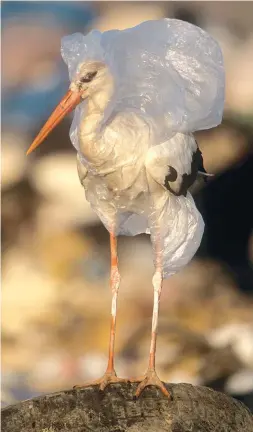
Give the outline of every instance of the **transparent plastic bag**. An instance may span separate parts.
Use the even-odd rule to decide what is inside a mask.
[[[70,79],[74,78],[79,64],[88,60],[101,61],[107,65],[114,79],[114,91],[113,98],[109,98],[103,121],[105,125],[112,112],[123,113],[136,113],[148,124],[152,133],[151,146],[163,145],[168,146],[175,135],[179,133],[188,135],[195,131],[214,127],[221,122],[224,105],[225,79],[222,53],[217,42],[205,31],[191,24],[179,20],[164,19],[155,21],[147,21],[133,28],[121,31],[115,30],[102,33],[94,30],[85,36],[79,33],[62,38],[62,56],[68,66]],[[150,233],[156,256],[158,242],[162,251],[163,263],[163,273],[166,278],[188,263],[198,248],[204,231],[204,223],[189,192],[186,196],[175,196],[162,188],[160,197],[150,199],[149,186],[145,192],[148,201],[139,208],[125,198],[116,199],[108,189],[105,181],[101,175],[97,179],[95,172],[91,170],[84,156],[80,154],[80,158],[92,174],[85,184],[86,197],[106,227],[110,231],[113,221],[117,220],[114,234],[135,235],[143,232]],[[86,105],[85,100],[76,109],[70,133],[71,142],[80,153],[78,129],[81,117],[85,115]]]
[[[92,31],[86,36],[79,33],[64,37],[62,41],[62,55],[69,68],[70,79],[73,79],[76,70],[79,63],[89,59],[104,61],[110,69],[114,77],[115,83],[115,96],[113,102],[113,109],[120,111],[127,109],[141,110],[153,123],[157,133],[157,144],[168,139],[176,132],[192,132],[217,126],[221,121],[223,112],[225,84],[222,52],[217,42],[206,32],[198,27],[180,20],[168,19],[153,21],[147,21],[133,28],[121,31],[113,30],[102,33],[98,31]],[[72,134],[76,126],[76,118],[72,127]]]

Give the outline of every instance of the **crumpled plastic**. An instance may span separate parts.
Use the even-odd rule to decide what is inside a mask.
[[[64,60],[68,65],[70,80],[74,78],[79,63],[88,60],[103,61],[111,71],[115,82],[114,98],[108,100],[107,117],[113,112],[132,112],[141,115],[147,122],[152,130],[153,139],[151,145],[157,145],[167,142],[177,133],[189,134],[195,131],[214,127],[221,123],[224,105],[225,79],[222,52],[217,42],[205,31],[189,23],[173,19],[164,19],[155,21],[147,21],[133,28],[121,31],[115,30],[105,32],[91,31],[87,36],[77,33],[63,38],[61,51]],[[145,204],[139,209],[128,208],[128,203],[121,199],[115,200],[106,187],[106,183],[101,177],[96,181],[86,183],[86,197],[109,231],[111,226],[110,211],[101,211],[100,203],[107,201],[114,205],[118,214],[115,234],[135,235],[143,232],[150,233],[156,256],[159,242],[163,258],[163,271],[164,277],[171,275],[188,263],[198,248],[203,234],[204,224],[201,216],[197,210],[191,195],[177,197],[165,191],[153,206]],[[86,104],[85,101],[76,109],[70,133],[70,139],[79,152],[78,131],[81,116],[85,114]]]
[[[171,19],[164,19],[155,21],[147,21],[133,28],[121,31],[113,30],[102,33],[96,30],[84,35],[77,33],[63,38],[61,51],[64,61],[68,64],[70,80],[72,80],[79,63],[88,59],[103,61],[108,65],[115,78],[116,88],[115,93],[114,108],[120,111],[126,107],[140,110],[154,121],[160,141],[170,138],[175,132],[191,132],[214,127],[221,122],[224,104],[224,95],[225,85],[223,59],[221,50],[217,42],[206,32],[198,27],[183,21]]]

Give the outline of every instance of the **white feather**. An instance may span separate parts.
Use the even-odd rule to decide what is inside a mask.
[[[178,176],[176,185],[178,189],[183,174],[190,174],[192,158],[197,146],[191,132],[215,126],[221,122],[224,102],[224,73],[222,56],[219,46],[206,32],[188,23],[176,20],[165,19],[158,21],[149,21],[131,29],[101,33],[96,31],[85,36],[77,34],[64,38],[62,48],[63,59],[68,63],[73,88],[77,85],[82,71],[97,67],[98,71],[91,85],[87,85],[88,104],[84,103],[76,109],[70,135],[79,155],[79,174],[88,200],[108,230],[118,234],[133,235],[150,231],[156,259],[158,253],[162,254],[163,274],[167,278],[189,262],[199,246],[203,234],[204,224],[191,196],[175,196],[164,188],[164,179],[169,165],[176,169]]]

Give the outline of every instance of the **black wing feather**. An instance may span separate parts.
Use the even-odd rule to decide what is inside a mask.
[[[203,163],[203,158],[202,153],[197,144],[197,150],[192,154],[191,169],[189,174],[186,173],[182,174],[182,178],[180,187],[178,191],[173,190],[170,184],[171,182],[173,183],[178,178],[178,174],[174,167],[169,166],[169,173],[165,178],[164,185],[170,192],[177,196],[181,195],[186,196],[188,190],[193,184],[197,178],[198,174],[198,170],[206,173]],[[206,176],[204,181],[207,181]]]

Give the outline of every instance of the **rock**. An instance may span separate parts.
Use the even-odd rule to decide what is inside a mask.
[[[215,432],[253,432],[253,417],[244,405],[224,394],[216,392],[205,387],[197,387],[187,384],[170,384],[166,385],[172,396],[172,402],[163,396],[155,387],[145,389],[140,397],[134,402],[133,397],[137,384],[118,384],[108,386],[104,392],[99,391],[98,385],[82,389],[63,391],[33,399],[2,409],[2,427],[5,432],[78,432],[85,431],[114,432],[119,431],[144,432]]]

